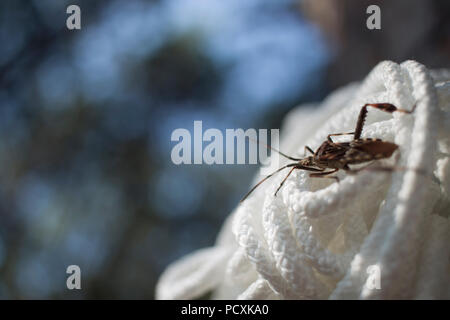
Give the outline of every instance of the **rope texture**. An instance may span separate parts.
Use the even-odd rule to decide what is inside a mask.
[[[361,106],[366,103],[389,102],[405,110],[417,105],[413,114],[388,114],[370,108],[362,136],[396,142],[400,150],[389,159],[380,161],[386,165],[420,169],[425,173],[419,173],[414,170],[395,171],[391,173],[363,171],[355,175],[338,174],[341,181],[337,184],[330,179],[309,178],[306,171],[295,170],[276,197],[272,196],[284,176],[284,171],[263,184],[244,203],[237,207],[225,223],[215,246],[192,253],[169,267],[160,278],[156,292],[158,299],[193,299],[212,290],[215,299],[415,299],[450,298],[450,220],[450,70],[430,71],[416,61],[407,61],[399,65],[387,60],[377,65],[361,84],[351,84],[333,93],[319,106],[303,106],[288,114],[282,133],[281,150],[294,156],[302,156],[305,144],[316,149],[329,133],[350,132],[354,129]],[[379,268],[381,277],[379,290],[368,285],[371,275],[368,271],[373,265]],[[350,137],[337,137],[336,141],[344,141]]]

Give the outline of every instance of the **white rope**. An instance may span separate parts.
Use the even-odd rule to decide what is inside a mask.
[[[450,72],[446,70],[430,72],[417,62],[408,61],[400,65],[387,61],[377,65],[361,84],[352,84],[333,93],[318,107],[299,108],[288,115],[282,133],[281,149],[286,153],[301,156],[305,145],[316,149],[329,133],[348,132],[354,129],[361,106],[367,103],[388,102],[404,109],[410,109],[417,104],[414,114],[389,114],[370,109],[362,135],[394,142],[399,146],[399,153],[382,162],[425,170],[427,174],[420,174],[413,170],[379,173],[364,171],[356,175],[339,174],[340,183],[322,179],[309,178],[307,172],[295,170],[275,198],[274,192],[284,177],[283,172],[261,185],[246,201],[237,208],[224,225],[215,247],[193,253],[168,268],[162,276],[157,287],[157,297],[164,299],[195,298],[213,289],[213,299],[325,299],[450,298],[450,251],[447,246],[450,239],[450,84]],[[370,275],[367,271],[370,266],[378,266],[381,273],[381,289],[367,287]],[[350,138],[343,136],[338,142]]]

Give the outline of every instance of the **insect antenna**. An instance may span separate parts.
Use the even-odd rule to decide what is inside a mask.
[[[266,177],[264,178],[255,185],[240,201],[241,204],[257,187],[265,181],[271,177],[275,174],[289,167],[294,167],[298,165],[297,163],[292,163],[278,169],[274,172],[270,174]]]
[[[249,136],[249,140],[250,140],[261,145],[266,147],[267,149],[272,150],[276,152],[282,156],[286,158],[294,161],[298,161],[302,159],[301,158],[297,158],[289,156],[278,150],[266,144],[255,140],[250,137]]]

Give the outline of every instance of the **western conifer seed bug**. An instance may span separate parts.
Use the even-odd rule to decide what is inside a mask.
[[[412,113],[416,106],[415,104],[411,111],[400,109],[389,103],[375,103],[371,104],[365,104],[360,111],[355,130],[355,132],[329,134],[326,139],[315,152],[309,147],[305,145],[305,150],[313,155],[305,158],[297,158],[289,156],[273,148],[268,147],[277,152],[284,157],[297,162],[288,164],[280,168],[260,181],[244,196],[240,202],[242,202],[262,183],[277,173],[287,168],[291,168],[287,175],[281,182],[274,195],[276,195],[292,172],[296,169],[304,170],[312,172],[308,176],[318,178],[329,178],[334,179],[339,182],[338,176],[329,176],[341,169],[348,173],[354,174],[367,168],[351,169],[348,165],[358,164],[381,159],[389,158],[399,146],[394,143],[385,141],[379,139],[365,138],[361,138],[361,135],[367,114],[367,108],[372,107],[382,111],[391,113],[395,112]],[[341,135],[353,135],[353,140],[346,142],[334,142],[331,137]],[[391,171],[396,168],[374,167],[373,170],[387,171]]]

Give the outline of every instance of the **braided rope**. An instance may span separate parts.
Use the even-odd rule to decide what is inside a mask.
[[[361,136],[394,141],[399,147],[399,153],[391,159],[382,160],[386,163],[425,170],[426,174],[419,174],[413,170],[379,173],[364,171],[356,175],[339,174],[341,183],[333,183],[327,179],[311,179],[306,172],[297,170],[289,177],[277,197],[272,195],[284,177],[282,173],[260,187],[231,215],[223,229],[215,247],[194,253],[168,268],[161,278],[157,288],[157,298],[193,298],[208,290],[215,289],[213,298],[264,299],[324,299],[450,298],[450,251],[447,247],[450,236],[450,81],[450,73],[447,69],[431,72],[417,62],[408,61],[400,65],[387,61],[377,64],[360,86],[350,85],[330,95],[318,110],[312,108],[295,110],[288,117],[282,133],[281,150],[294,155],[302,155],[305,144],[315,148],[331,133],[353,131],[360,109],[365,103],[388,102],[404,109],[410,109],[418,103],[413,115],[397,114],[390,115],[370,110]],[[370,289],[366,284],[369,279],[368,268],[372,266],[379,266],[381,273],[381,289]]]

